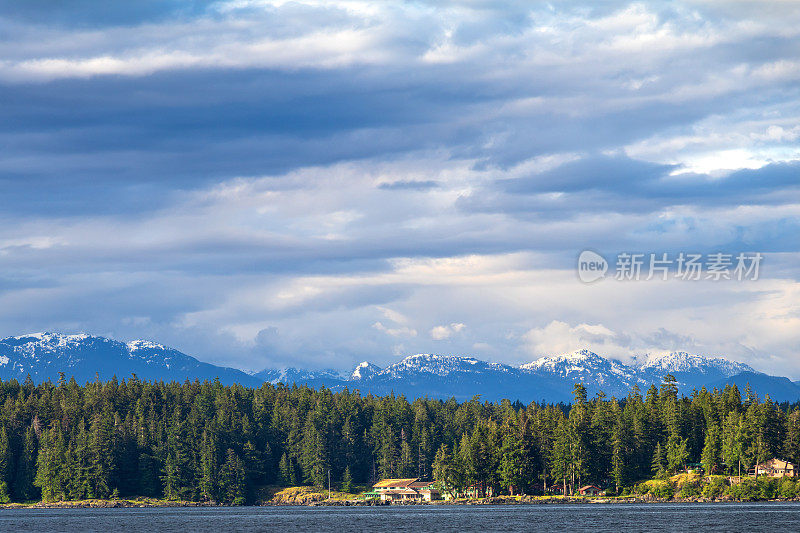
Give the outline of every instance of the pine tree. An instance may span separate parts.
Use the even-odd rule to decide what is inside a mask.
[[[402,477],[409,477],[412,473],[413,460],[411,448],[406,438],[405,430],[401,430],[401,442],[399,462],[399,475]]]
[[[329,465],[324,438],[317,426],[312,413],[309,414],[304,431],[302,462],[304,478],[305,482],[321,487],[326,484],[327,476]]]
[[[33,499],[39,496],[34,485],[34,480],[36,473],[36,465],[38,454],[36,432],[32,423],[26,428],[22,450],[17,461],[17,465],[16,474],[14,478],[14,486],[13,495],[17,501],[25,501]]]
[[[217,477],[218,469],[216,440],[211,430],[207,428],[203,433],[203,439],[200,458],[201,462],[201,478],[199,482],[199,486],[201,498],[205,501],[215,501],[217,498]]]
[[[284,451],[279,462],[280,483],[283,485],[288,485],[293,483],[292,478],[291,466],[290,461],[286,453]]]
[[[162,481],[164,486],[163,490],[165,497],[169,500],[175,500],[179,499],[179,488],[178,469],[175,458],[172,453],[168,453],[166,459],[164,466],[164,473],[162,477]]]
[[[704,445],[701,456],[701,462],[706,474],[710,475],[714,474],[716,466],[719,461],[720,446],[719,445],[719,438],[717,433],[716,426],[711,426],[707,431]]]
[[[615,487],[617,494],[627,481],[627,459],[629,448],[629,430],[623,422],[620,413],[620,416],[614,425],[611,439],[612,445],[611,463],[612,469],[611,473],[615,483]]]
[[[657,444],[653,454],[651,465],[651,471],[657,476],[661,476],[665,471],[665,463],[664,454],[660,442]]]
[[[349,465],[344,470],[342,477],[341,490],[346,493],[351,493],[353,490],[353,481]]]
[[[40,445],[40,449],[37,460],[37,470],[34,482],[42,491],[42,501],[51,502],[66,499],[65,488],[65,445],[62,433],[59,426],[54,423],[50,428],[44,431]]]
[[[688,458],[687,441],[676,435],[673,435],[668,438],[666,450],[667,470],[671,473],[675,472],[685,465]]]
[[[0,503],[8,503],[10,500],[10,481],[12,453],[5,425],[0,425]]]
[[[111,480],[113,467],[113,447],[112,437],[113,419],[108,411],[95,414],[92,421],[91,430],[89,456],[90,467],[89,484],[91,491],[89,497],[98,498],[107,498],[112,492]]]
[[[226,461],[222,466],[220,472],[220,491],[222,495],[222,501],[232,505],[242,505],[245,503],[246,491],[246,475],[243,463],[234,450],[229,448],[226,455]]]
[[[499,472],[501,483],[508,489],[509,493],[513,496],[523,482],[522,473],[523,466],[522,447],[516,432],[516,428],[510,427],[505,427],[502,447],[500,451],[500,463]]]
[[[557,480],[561,480],[563,487],[563,494],[567,496],[567,480],[570,475],[572,463],[572,456],[570,438],[570,433],[567,421],[563,420],[558,426],[550,461],[550,468],[553,478]]]

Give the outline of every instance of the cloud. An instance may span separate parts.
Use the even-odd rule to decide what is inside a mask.
[[[459,332],[465,328],[465,324],[461,323],[452,323],[448,325],[441,325],[433,327],[429,332],[430,336],[433,340],[443,340],[448,339],[454,334]]]
[[[254,369],[285,365],[345,368],[366,358],[384,364],[410,352],[470,353],[510,363],[525,362],[535,355],[584,347],[621,358],[640,350],[683,348],[745,360],[757,368],[800,375],[796,356],[800,238],[798,50],[800,11],[790,3],[707,2],[413,3],[283,1],[188,2],[150,0],[136,3],[5,3],[0,12],[0,333],[53,329],[153,338],[209,360]],[[601,252],[760,251],[765,254],[763,278],[756,284],[579,284],[573,271],[576,254],[587,247]]]
[[[394,337],[407,337],[405,336],[413,337],[417,336],[417,331],[413,329],[406,327],[400,327],[396,328],[386,327],[382,322],[376,322],[371,326],[376,330],[384,332]]]

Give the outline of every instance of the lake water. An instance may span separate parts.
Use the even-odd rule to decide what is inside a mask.
[[[438,533],[473,531],[554,531],[563,532],[578,531],[607,532],[630,531],[686,531],[703,532],[800,531],[800,503],[776,503],[732,504],[582,504],[560,505],[473,506],[319,507],[168,508],[140,509],[64,509],[0,510],[0,532],[70,532],[79,531],[108,533],[127,532],[172,532],[213,531],[217,533],[276,531],[291,533],[298,531],[332,532],[367,531],[376,533],[384,531],[399,532],[434,531]]]

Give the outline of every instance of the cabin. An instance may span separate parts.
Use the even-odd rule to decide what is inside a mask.
[[[393,478],[381,480],[373,486],[372,490],[364,495],[366,499],[379,499],[383,501],[394,502],[414,502],[429,501],[441,499],[440,491],[434,487],[434,482],[430,481],[422,481],[418,478]]]
[[[773,458],[763,463],[756,465],[754,469],[756,476],[764,476],[776,478],[789,477],[795,477],[795,468],[793,464],[787,461],[775,458]]]
[[[578,489],[579,494],[583,496],[599,496],[602,491],[600,488],[595,485],[587,485]]]

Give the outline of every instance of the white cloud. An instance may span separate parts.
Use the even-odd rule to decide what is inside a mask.
[[[466,326],[462,323],[452,323],[448,325],[442,325],[436,326],[431,329],[429,333],[433,340],[444,340],[448,339],[453,335],[463,330]]]
[[[403,326],[394,328],[385,326],[382,322],[376,322],[371,326],[376,330],[384,332],[394,337],[417,337],[417,331],[411,328]]]
[[[211,151],[208,173],[177,184],[165,205],[136,212],[103,214],[95,204],[79,217],[24,209],[1,226],[0,326],[8,333],[61,327],[159,338],[199,355],[258,369],[270,363],[345,367],[369,357],[383,364],[398,356],[440,348],[518,364],[538,355],[588,347],[610,357],[673,347],[740,358],[763,370],[800,376],[797,246],[798,188],[775,184],[757,197],[735,196],[730,202],[679,194],[698,181],[740,169],[800,160],[800,107],[793,100],[800,61],[794,42],[800,34],[800,13],[796,8],[707,2],[626,4],[598,10],[564,4],[411,3],[242,0],[217,4],[212,15],[108,26],[2,22],[10,37],[0,43],[0,78],[9,89],[30,90],[34,107],[51,100],[61,106],[40,128],[17,108],[0,136],[0,174],[16,176],[72,171],[63,181],[90,176],[93,192],[116,186],[121,200],[148,170],[134,163],[148,156],[165,176]],[[580,284],[571,268],[580,249],[623,250],[711,249],[732,245],[768,247],[763,279],[754,284],[620,283]],[[637,181],[615,187],[611,176],[574,176],[575,188],[529,194],[504,193],[497,180],[531,178],[598,153],[625,154],[637,160],[677,165],[673,199],[649,198],[647,192],[615,200],[613,194]],[[148,123],[130,120],[137,110],[166,108],[183,75],[209,72],[231,92],[186,91],[187,116],[217,112],[209,129],[164,131],[172,115]],[[131,108],[107,108],[107,79],[133,90]],[[276,104],[249,115],[246,91],[274,96]],[[56,196],[31,178],[31,194],[17,203],[37,205]],[[99,161],[134,167],[128,175],[103,178]],[[274,172],[261,169],[298,146],[306,148]],[[140,145],[103,151],[105,143],[128,135]],[[118,112],[122,120],[101,125],[87,142],[93,121]],[[276,109],[291,109],[306,125],[276,118]],[[345,107],[322,117],[309,101]],[[257,164],[240,172],[237,157],[252,156]],[[396,183],[431,185],[416,190],[390,187]],[[86,91],[84,108],[68,86]],[[238,101],[246,112],[225,122]],[[269,79],[239,79],[245,69]],[[190,153],[189,160],[169,159],[175,150]],[[255,342],[270,327],[269,346]],[[53,143],[28,152],[50,134]],[[310,165],[309,154],[327,156]],[[123,120],[142,130],[124,130]],[[773,51],[764,44],[782,39]]]

